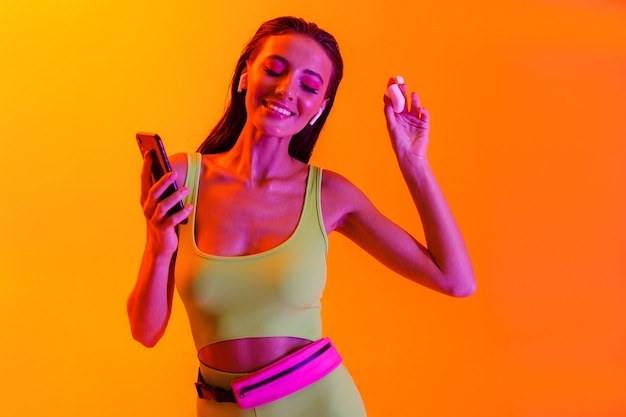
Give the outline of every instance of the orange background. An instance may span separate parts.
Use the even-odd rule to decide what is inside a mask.
[[[143,247],[144,225],[138,201],[140,158],[133,136],[137,130],[160,132],[170,153],[194,150],[222,111],[229,79],[242,46],[261,22],[277,15],[294,14],[315,21],[338,37],[347,70],[335,108],[316,151],[313,162],[341,172],[362,188],[385,213],[421,237],[421,230],[390,149],[382,113],[382,96],[388,75],[402,74],[432,113],[431,163],[463,230],[474,264],[480,289],[472,298],[459,300],[432,293],[390,273],[341,236],[330,237],[329,284],[324,299],[325,332],[335,340],[364,397],[370,416],[469,417],[616,417],[626,415],[626,219],[626,116],[626,5],[620,0],[484,1],[410,1],[356,3],[321,0],[284,6],[281,2],[138,1],[2,0],[0,7],[0,165],[4,176],[0,223],[0,416],[193,416],[196,361],[187,321],[177,298],[168,332],[156,348],[147,350],[131,339],[125,312],[126,298],[132,287]]]

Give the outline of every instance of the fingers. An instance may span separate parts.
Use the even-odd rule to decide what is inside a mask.
[[[146,152],[144,155],[144,160],[140,176],[141,180],[141,188],[140,201],[141,205],[143,205],[147,197],[150,188],[153,184],[153,179],[151,170],[152,162],[152,156],[150,152]]]
[[[411,106],[410,113],[414,114],[420,120],[425,123],[429,123],[429,114],[426,108],[421,107],[419,98],[416,92],[411,92]]]
[[[147,217],[152,217],[152,214],[155,210],[157,205],[168,200],[172,196],[165,197],[164,195],[168,188],[172,187],[175,182],[177,176],[175,170],[166,174],[158,181],[151,186],[148,190],[143,201],[144,211]],[[184,189],[183,188],[172,193],[172,195],[180,195]],[[183,197],[179,196],[179,200]]]
[[[419,98],[415,92],[411,92],[411,102],[409,108],[409,103],[407,91],[408,91],[407,86],[402,77],[389,77],[387,85],[388,87],[395,84],[400,91],[404,99],[404,108],[401,112],[395,111],[401,113],[408,111],[414,114],[420,118],[420,111],[421,107]],[[393,107],[393,101],[389,95],[390,94],[386,94],[385,104],[391,104]]]
[[[187,204],[182,209],[167,217],[164,223],[165,227],[170,227],[178,225],[188,218],[192,212],[193,208],[193,204]],[[177,204],[179,200],[178,200],[174,203]]]
[[[410,95],[411,101],[407,100],[407,85],[403,83],[397,85],[398,86],[405,99],[405,109],[400,113],[393,112],[393,104],[389,96],[386,93],[383,98],[385,104],[384,111],[388,123],[393,123],[396,119],[397,115],[404,114],[412,114],[420,121],[423,128],[429,121],[429,112],[423,107],[421,105],[419,97],[416,92],[411,92]],[[396,79],[395,77],[391,77],[388,81],[388,85],[395,83]]]
[[[155,182],[152,173],[153,154],[147,151],[144,155],[144,162],[141,173],[141,190],[140,203],[143,209],[144,215],[149,223],[153,226],[159,229],[173,227],[179,224],[191,214],[193,206],[189,204],[180,209],[172,213],[172,209],[184,200],[189,191],[189,187],[183,187],[179,190],[173,191],[176,183],[177,175],[176,171],[169,172]]]
[[[172,192],[177,176],[176,171],[171,171],[156,182],[152,184],[152,178],[149,182],[142,172],[142,191],[141,202],[146,219],[156,225],[171,226],[178,224],[191,213],[191,204],[170,216],[168,212],[182,201],[189,192],[189,187],[184,187]]]
[[[156,225],[160,225],[164,227],[172,227],[177,225],[189,216],[193,206],[189,203],[181,209],[172,213],[172,209],[175,209],[179,204],[186,197],[189,192],[189,187],[183,187],[157,203],[152,213],[146,213],[146,218],[150,214],[149,220]]]
[[[411,95],[411,110],[412,112],[420,108],[420,100],[418,96],[415,92],[412,92]]]
[[[140,201],[141,205],[145,205],[148,199],[155,197],[158,199],[169,186],[176,182],[177,172],[173,171],[167,173],[156,182],[154,180],[151,170],[151,158],[149,154],[147,154],[141,175],[141,194]]]
[[[424,128],[425,126],[426,128],[429,123],[429,113],[427,109],[423,107],[417,107],[410,113],[415,115],[417,119],[417,126]]]
[[[391,100],[387,94],[383,94],[384,107],[384,111],[386,118],[388,121],[393,119],[395,114]]]
[[[386,95],[390,99],[390,103],[396,113],[402,113],[406,111],[407,107],[406,85],[404,84],[404,80],[400,75],[395,77],[390,77],[387,84]]]

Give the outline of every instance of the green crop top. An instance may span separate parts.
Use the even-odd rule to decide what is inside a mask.
[[[229,257],[209,255],[200,251],[195,240],[195,229],[196,205],[202,158],[200,154],[189,154],[187,175],[185,185],[191,188],[185,202],[194,204],[194,209],[187,224],[179,226],[179,245],[176,262],[175,278],[177,290],[187,311],[195,344],[198,349],[213,342],[246,337],[287,336],[316,340],[322,337],[320,309],[320,301],[326,280],[326,258],[328,242],[321,215],[320,196],[322,170],[310,165],[302,211],[297,227],[287,240],[276,247],[261,253],[245,256]]]

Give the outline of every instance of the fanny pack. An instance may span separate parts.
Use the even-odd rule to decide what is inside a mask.
[[[298,391],[318,381],[329,374],[341,364],[342,359],[329,338],[323,338],[304,347],[280,359],[261,369],[231,382],[232,391],[225,390],[205,384],[200,374],[196,387],[200,398],[210,399],[220,402],[237,402],[242,409],[254,408],[285,397]]]

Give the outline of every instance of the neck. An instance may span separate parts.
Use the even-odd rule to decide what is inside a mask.
[[[301,162],[290,156],[288,152],[290,137],[281,138],[264,135],[245,127],[231,150],[224,155],[224,163],[237,175],[253,183],[258,183],[270,179],[289,177],[297,167],[301,166]]]

